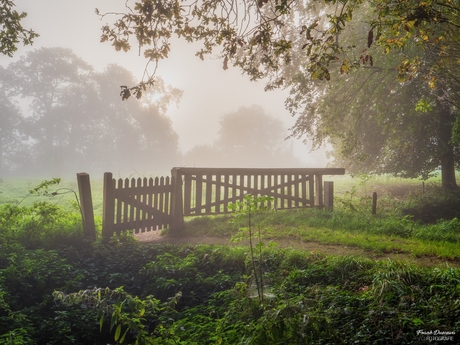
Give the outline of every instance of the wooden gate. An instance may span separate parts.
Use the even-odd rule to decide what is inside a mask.
[[[119,233],[125,230],[133,230],[137,233],[146,231],[163,229],[170,226],[171,222],[170,204],[173,184],[170,177],[134,179],[113,179],[112,173],[104,173],[103,201],[103,227],[102,232],[104,237],[110,237],[114,233]]]
[[[309,207],[323,207],[323,175],[343,175],[346,170],[337,168],[254,169],[236,168],[173,168],[171,172],[172,177],[114,180],[111,173],[104,173],[103,230],[103,237],[109,237],[124,230],[133,230],[137,232],[141,232],[161,229],[169,227],[172,231],[180,230],[184,224],[184,216],[194,216],[227,213],[229,204],[243,200],[244,196],[248,194],[273,197],[273,201],[265,205],[276,210]],[[327,193],[327,198],[332,199],[332,193]]]
[[[323,175],[343,175],[346,171],[341,168],[298,168],[288,169],[256,168],[172,168],[172,176],[178,184],[183,183],[182,189],[178,185],[175,189],[177,195],[174,196],[175,202],[173,216],[175,225],[179,230],[183,225],[183,216],[189,216],[219,214],[228,212],[228,204],[243,200],[245,194],[270,196],[274,198],[273,202],[267,204],[268,207],[279,210],[306,207],[323,207],[323,190],[322,181]]]

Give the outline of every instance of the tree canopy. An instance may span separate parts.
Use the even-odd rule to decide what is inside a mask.
[[[168,57],[171,47],[173,34],[188,41],[199,41],[203,43],[202,48],[195,54],[201,58],[218,50],[225,70],[231,64],[239,67],[253,79],[268,78],[267,89],[280,87],[297,72],[288,66],[295,66],[297,60],[306,61],[304,68],[314,79],[331,79],[331,66],[340,65],[340,73],[345,73],[360,66],[372,66],[376,58],[366,50],[375,43],[385,53],[401,49],[408,44],[416,44],[423,47],[423,55],[408,57],[401,56],[399,67],[401,78],[410,78],[423,67],[424,56],[429,55],[437,61],[437,67],[425,71],[429,82],[435,82],[435,70],[459,63],[452,54],[452,44],[458,36],[460,7],[457,0],[404,1],[382,0],[350,0],[346,1],[326,0],[319,1],[245,0],[212,1],[208,0],[178,1],[143,0],[139,1],[126,1],[126,13],[102,12],[95,10],[102,18],[112,15],[116,16],[115,22],[102,27],[101,42],[109,41],[118,50],[130,50],[134,41],[149,62],[155,64],[151,74],[147,73],[139,86],[125,89],[123,95],[128,98],[132,91],[137,95],[146,85],[154,81],[154,74],[160,60]],[[353,15],[363,7],[367,7],[366,26],[357,34],[363,38],[360,45],[347,44],[342,38],[353,21]]]
[[[340,159],[348,161],[350,167],[378,172],[388,172],[411,177],[427,177],[434,169],[441,168],[443,172],[443,183],[447,189],[455,186],[456,141],[460,141],[460,121],[457,115],[459,82],[460,3],[455,0],[402,1],[386,0],[311,1],[307,0],[291,1],[275,0],[175,1],[143,0],[139,1],[127,1],[125,13],[96,12],[104,19],[115,15],[115,21],[102,27],[101,42],[109,41],[117,50],[128,50],[135,44],[154,68],[146,67],[146,72],[140,84],[124,88],[121,95],[125,99],[133,94],[140,98],[147,86],[154,83],[155,73],[160,60],[168,57],[174,35],[189,41],[202,41],[202,48],[195,54],[203,59],[206,54],[220,54],[224,70],[231,65],[238,67],[253,80],[265,79],[267,91],[280,87],[290,89],[291,95],[287,102],[288,108],[298,117],[292,132],[294,136],[308,136],[318,143],[332,141]],[[326,104],[340,103],[330,115],[326,113]],[[344,113],[342,119],[337,113],[338,108]],[[319,86],[318,81],[330,81]],[[379,85],[379,78],[386,81]],[[345,91],[338,98],[339,90]],[[337,99],[349,99],[341,103]],[[351,88],[345,85],[354,82]]]

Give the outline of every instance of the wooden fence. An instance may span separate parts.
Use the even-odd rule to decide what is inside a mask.
[[[180,230],[184,224],[184,216],[194,216],[227,213],[229,204],[243,199],[245,194],[272,196],[273,201],[265,205],[276,210],[307,207],[325,207],[332,209],[333,187],[331,182],[325,183],[325,190],[323,191],[323,175],[343,175],[346,170],[337,168],[254,169],[234,168],[172,168],[171,177],[114,180],[111,173],[104,173],[103,210],[103,236],[107,237],[125,230],[140,232],[169,228],[173,231]],[[323,193],[327,203],[324,204]]]

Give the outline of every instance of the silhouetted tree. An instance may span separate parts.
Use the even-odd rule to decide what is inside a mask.
[[[155,87],[148,90],[145,97],[141,100],[132,99],[127,102],[121,101],[115,87],[132,81],[133,77],[127,70],[112,64],[102,73],[96,73],[92,67],[79,58],[70,50],[62,48],[43,48],[29,53],[10,65],[1,80],[10,99],[20,100],[22,104],[28,104],[28,108],[24,106],[21,130],[29,137],[22,145],[29,145],[29,151],[32,156],[28,163],[28,171],[37,174],[62,174],[85,170],[90,171],[112,170],[116,171],[141,170],[145,173],[171,168],[171,164],[179,164],[178,139],[170,120],[164,115],[169,105],[180,100],[181,92],[166,85],[160,81]]]
[[[229,167],[295,167],[299,165],[298,161],[294,156],[292,150],[284,140],[287,135],[287,131],[285,130],[281,121],[266,114],[262,107],[254,105],[250,107],[241,107],[236,111],[225,115],[221,117],[220,124],[219,137],[212,146],[205,145],[196,147],[186,154],[186,165],[193,165],[222,166]]]
[[[77,117],[75,113],[85,102],[84,97],[80,91],[87,89],[93,71],[92,67],[79,58],[68,49],[60,48],[43,48],[28,53],[17,61],[8,66],[11,82],[10,87],[7,91],[10,97],[19,97],[29,102],[29,109],[24,110],[25,120],[29,124],[27,133],[33,142],[33,154],[36,173],[40,174],[50,171],[62,173],[65,166],[66,158],[74,159],[68,150],[70,142],[70,134],[85,121],[85,113],[79,113]],[[75,98],[75,102],[68,102]]]
[[[0,66],[0,177],[9,170],[14,169],[19,157],[24,154],[26,145],[23,145],[22,139],[24,132],[23,123],[23,119],[21,115],[20,110],[11,100],[6,94],[3,81],[5,80],[5,70]]]

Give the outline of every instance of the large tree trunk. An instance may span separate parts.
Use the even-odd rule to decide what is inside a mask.
[[[458,188],[455,175],[455,167],[454,148],[451,142],[452,136],[452,132],[455,118],[451,111],[450,107],[442,102],[440,102],[441,104],[439,116],[439,156],[441,169],[442,183],[442,187],[446,190],[452,190]]]

